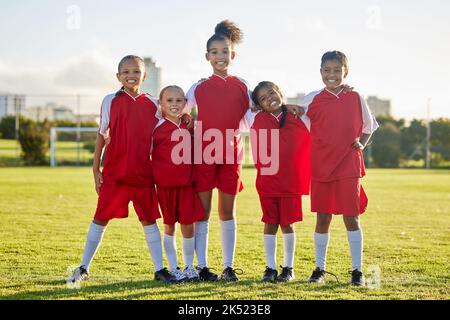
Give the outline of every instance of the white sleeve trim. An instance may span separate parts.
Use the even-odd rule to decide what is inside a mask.
[[[358,93],[360,100],[362,115],[363,126],[362,133],[367,134],[371,134],[375,131],[376,131],[379,126],[368,105],[366,100],[362,95]]]
[[[99,128],[98,133],[102,135],[106,138],[108,136],[109,132],[108,133],[109,128],[110,118],[110,112],[112,101],[115,97],[115,94],[109,94],[103,99],[101,107],[100,120],[100,124]]]
[[[155,117],[159,120],[163,119],[161,112],[160,113],[159,100],[157,98],[147,93],[147,94],[144,95],[154,104],[156,108]]]
[[[197,109],[197,104],[195,96],[195,91],[197,87],[201,82],[202,81],[200,81],[191,86],[186,95],[187,102],[183,112],[186,113],[190,114],[192,110],[193,109]]]
[[[247,93],[249,101],[248,108],[250,109],[254,108],[254,104],[252,98],[251,99],[252,93],[252,91],[250,89],[249,83],[243,79],[239,77],[235,77],[239,80],[246,85],[247,89]]]
[[[311,122],[309,117],[307,115],[308,110],[309,106],[317,95],[321,93],[324,89],[322,89],[320,90],[314,91],[305,96],[305,97],[301,106],[303,109],[304,107],[304,113],[301,117],[300,120],[304,123],[308,130],[309,132],[311,127]]]
[[[314,91],[305,96],[305,97],[301,106],[302,107],[305,109],[305,114],[307,113],[309,106],[312,102],[315,96],[322,92],[324,90],[322,89],[320,90]]]
[[[241,121],[240,126],[240,131],[243,132],[249,132],[251,127],[253,126],[255,119],[256,115],[261,111],[257,111],[255,112],[250,109],[249,108]]]

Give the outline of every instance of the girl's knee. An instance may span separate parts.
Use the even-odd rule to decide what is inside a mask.
[[[175,234],[175,225],[169,225],[165,224],[164,226],[164,230],[165,234],[172,236]]]

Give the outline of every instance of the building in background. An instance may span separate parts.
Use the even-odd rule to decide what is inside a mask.
[[[24,114],[27,117],[32,119],[36,121],[42,121],[46,119],[50,121],[66,120],[67,121],[76,121],[76,117],[74,114],[72,109],[66,106],[61,105],[57,105],[57,104],[53,102],[49,102],[44,106],[38,106],[28,107]]]
[[[388,117],[391,116],[391,100],[387,99],[381,99],[376,96],[368,96],[366,99],[369,106],[371,110],[375,117],[380,116],[384,116]]]
[[[294,97],[287,97],[286,99],[286,103],[289,104],[302,105],[303,101],[304,101],[305,95],[304,93],[296,93],[298,94]]]
[[[0,119],[5,116],[20,114],[24,114],[26,105],[25,106],[26,97],[25,95],[15,94],[0,94]]]
[[[142,91],[150,94],[158,98],[162,86],[161,81],[161,68],[158,63],[154,61],[151,57],[144,57],[145,66],[147,74],[147,79],[143,82],[142,87]]]

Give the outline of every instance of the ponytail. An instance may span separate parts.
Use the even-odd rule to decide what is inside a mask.
[[[279,125],[280,130],[284,125],[286,120],[287,114],[287,109],[285,105],[283,104],[281,107],[282,113],[282,115]]]
[[[225,20],[216,25],[214,34],[207,42],[207,51],[208,51],[213,41],[222,40],[229,40],[232,46],[241,42],[243,37],[243,32],[236,25],[236,24],[228,20]]]
[[[115,98],[116,97],[120,95],[124,92],[125,89],[123,85],[115,94]]]

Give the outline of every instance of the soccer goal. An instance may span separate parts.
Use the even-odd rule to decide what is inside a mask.
[[[59,165],[73,165],[77,166],[86,165],[91,165],[92,163],[93,156],[98,129],[93,127],[52,127],[50,133],[50,163],[51,167],[55,167]]]

